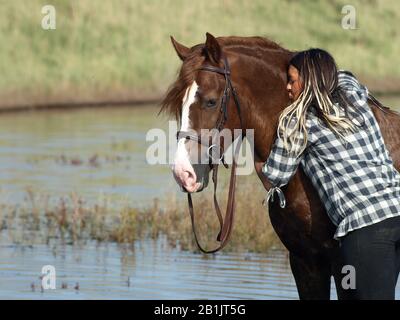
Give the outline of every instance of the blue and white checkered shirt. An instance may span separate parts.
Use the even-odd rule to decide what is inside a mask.
[[[367,102],[368,91],[351,73],[342,70],[338,72],[338,86],[342,87],[347,97],[362,112],[356,114],[352,121],[357,124],[366,124],[359,128],[357,132],[346,135],[347,144],[340,140],[328,126],[317,116],[315,106],[310,107],[307,114],[306,125],[308,136],[307,148],[298,157],[289,155],[283,145],[283,140],[277,137],[262,170],[273,187],[269,190],[266,201],[273,200],[273,196],[276,191],[281,201],[281,207],[285,207],[285,200],[281,187],[287,184],[296,171],[300,163],[316,189],[326,209],[328,216],[337,227],[334,237],[337,240],[349,232],[400,214],[400,174],[396,169],[386,147],[378,124],[374,115]],[[341,115],[345,116],[344,109],[340,108]]]

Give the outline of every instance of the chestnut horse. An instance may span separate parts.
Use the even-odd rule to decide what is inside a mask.
[[[266,161],[275,138],[279,114],[289,102],[286,87],[288,62],[295,52],[290,51],[267,39],[259,37],[214,37],[208,32],[206,42],[189,48],[171,38],[174,48],[182,63],[178,78],[170,87],[163,101],[161,110],[166,111],[176,116],[180,121],[182,130],[192,129],[199,133],[202,128],[213,129],[219,117],[220,110],[217,106],[224,92],[225,80],[221,74],[200,69],[205,66],[224,67],[223,58],[225,56],[231,68],[231,79],[241,103],[242,129],[254,129],[254,167],[265,189],[269,190],[271,186],[261,172],[262,164]],[[269,203],[269,216],[274,229],[282,242],[289,252],[290,264],[296,283],[300,299],[330,299],[331,276],[334,276],[339,300],[346,298],[346,292],[341,287],[342,271],[338,256],[338,242],[332,238],[336,228],[330,221],[314,187],[300,166],[296,173],[288,184],[282,188],[286,199],[286,208],[281,208],[277,200]],[[209,165],[192,166],[190,160],[191,149],[198,148],[197,142],[180,139],[174,162],[173,171],[176,181],[188,192],[200,191],[208,185]],[[381,105],[374,100],[370,100],[370,105],[380,126],[383,136],[396,168],[400,171],[400,114]],[[224,127],[231,130],[241,128],[240,118],[234,100],[230,99],[228,107],[229,113]]]

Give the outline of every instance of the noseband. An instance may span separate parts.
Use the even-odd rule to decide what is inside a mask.
[[[216,249],[210,250],[205,250],[199,243],[195,228],[193,203],[191,193],[188,193],[188,198],[189,212],[191,217],[192,227],[196,243],[199,249],[205,253],[213,253],[218,251],[226,245],[230,237],[233,225],[233,221],[235,201],[236,177],[236,171],[238,154],[245,135],[243,131],[243,124],[241,114],[241,106],[235,89],[232,84],[230,67],[227,58],[223,56],[224,65],[223,68],[212,66],[204,66],[198,69],[220,74],[224,76],[225,80],[225,87],[221,101],[220,114],[215,127],[219,133],[224,127],[228,117],[228,108],[231,92],[237,109],[242,131],[240,139],[235,149],[231,171],[227,206],[225,216],[225,221],[222,217],[221,211],[216,197],[218,170],[219,163],[222,163],[227,169],[228,167],[224,160],[224,152],[219,159],[214,159],[212,155],[212,149],[215,147],[222,149],[220,142],[216,142],[212,137],[211,145],[209,141],[205,142],[200,135],[197,135],[187,131],[178,131],[176,136],[178,141],[182,138],[194,141],[209,148],[206,150],[210,161],[211,170],[213,171],[212,177],[214,185],[214,205],[220,225],[220,230],[216,240],[221,243]]]

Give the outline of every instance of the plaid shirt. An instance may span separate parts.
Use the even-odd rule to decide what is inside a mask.
[[[328,216],[337,227],[334,237],[337,240],[349,232],[400,214],[400,174],[396,169],[386,147],[378,124],[372,111],[367,103],[368,91],[366,87],[359,83],[353,75],[347,71],[339,70],[338,75],[339,85],[361,113],[349,112],[358,117],[351,117],[354,124],[361,125],[358,131],[347,135],[348,143],[343,143],[317,116],[315,106],[310,106],[307,113],[306,124],[308,136],[307,148],[297,157],[290,155],[284,148],[282,139],[277,137],[262,170],[273,187],[267,193],[266,204],[270,199],[274,201],[274,193],[278,194],[281,207],[285,207],[285,199],[281,187],[287,184],[296,171],[300,164],[316,189],[326,209]],[[344,109],[340,108],[341,115],[345,116]],[[300,142],[304,138],[300,135]]]

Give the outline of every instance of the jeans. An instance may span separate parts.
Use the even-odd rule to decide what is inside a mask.
[[[395,289],[400,269],[400,216],[396,217],[388,218],[377,223],[351,231],[346,235],[340,239],[340,252],[343,265],[349,265],[354,267],[355,275],[355,286],[349,288],[345,290],[345,299],[370,300],[395,300]]]

